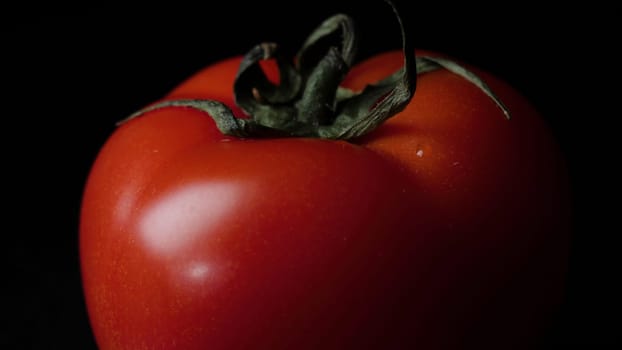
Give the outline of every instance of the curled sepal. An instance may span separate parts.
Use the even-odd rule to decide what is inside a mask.
[[[298,52],[293,69],[290,63],[276,55],[276,46],[272,44],[264,44],[256,46],[243,58],[234,86],[235,102],[252,117],[253,122],[282,131],[284,135],[298,135],[332,139],[349,139],[363,135],[371,131],[383,122],[403,109],[411,99],[415,88],[416,78],[416,67],[414,63],[414,50],[406,36],[406,31],[397,11],[392,3],[387,1],[394,11],[400,26],[405,60],[403,68],[389,77],[356,93],[340,86],[354,61],[357,45],[357,38],[353,21],[350,17],[340,14],[330,17],[311,33]],[[281,75],[280,86],[274,86],[265,76],[259,65],[259,60],[276,57]]]
[[[297,52],[297,67],[303,77],[309,76],[311,71],[314,70],[318,63],[326,54],[330,47],[338,48],[338,54],[342,59],[345,65],[349,67],[353,64],[358,46],[358,39],[356,33],[354,22],[349,16],[342,14],[337,14],[327,19],[310,34],[303,44],[301,49]]]
[[[486,83],[474,73],[464,67],[453,61],[442,57],[420,56],[416,56],[416,63],[418,75],[419,74],[432,71],[443,68],[463,78],[476,86],[484,93],[500,108],[507,120],[511,118],[509,110]]]
[[[255,123],[279,130],[286,136],[304,136],[317,137],[320,125],[332,124],[336,115],[339,86],[347,73],[354,59],[357,39],[352,19],[346,15],[338,14],[324,21],[305,41],[294,60],[290,61],[283,57],[275,43],[265,43],[255,46],[242,59],[234,84],[234,101]],[[281,79],[278,85],[273,84],[265,75],[259,61],[275,58]]]
[[[401,19],[397,10],[391,2],[387,1],[392,8],[398,21],[402,38],[402,49],[404,57],[404,65],[397,72],[373,85],[368,85],[361,93],[357,94],[340,91],[345,97],[340,99],[337,110],[337,114],[332,124],[320,127],[319,132],[320,137],[331,139],[343,139],[347,140],[361,136],[373,130],[388,119],[403,110],[409,103],[414,93],[416,86],[417,67],[415,63],[414,49],[406,33],[405,24]]]
[[[280,54],[276,43],[262,43],[252,48],[242,59],[234,83],[234,101],[246,114],[254,118],[262,119],[261,116],[271,114],[272,118],[282,119],[286,118],[293,119],[291,116],[296,113],[290,106],[292,101],[296,98],[300,90],[301,80],[293,65]],[[280,82],[277,86],[268,80],[259,64],[260,61],[272,58],[276,59],[280,76]],[[279,118],[279,114],[284,117]]]
[[[268,127],[264,127],[247,119],[236,118],[230,108],[221,102],[212,100],[196,99],[181,99],[177,100],[167,100],[150,105],[132,114],[128,117],[118,122],[118,126],[151,111],[158,110],[168,107],[179,107],[192,108],[207,113],[214,121],[217,127],[223,134],[243,138],[249,137],[257,135],[264,136],[270,136],[281,133],[277,130],[272,130]]]

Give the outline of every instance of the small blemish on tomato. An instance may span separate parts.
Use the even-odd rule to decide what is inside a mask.
[[[423,151],[424,150],[421,149],[417,150],[416,155],[420,158],[424,157],[423,156]]]

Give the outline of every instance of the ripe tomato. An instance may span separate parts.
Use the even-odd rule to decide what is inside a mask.
[[[520,348],[535,341],[562,294],[568,242],[568,193],[563,161],[548,129],[534,108],[510,86],[485,72],[472,68],[490,87],[513,114],[510,121],[479,88],[447,70],[438,70],[420,75],[415,96],[406,108],[374,131],[351,142],[305,138],[241,139],[223,135],[202,110],[174,107],[155,109],[120,126],[105,144],[91,170],[83,198],[80,244],[84,289],[93,332],[101,349],[386,349],[421,348]],[[209,66],[174,89],[165,99],[202,98],[222,101],[238,113],[231,91],[241,58],[237,57]],[[354,66],[341,85],[356,90],[391,73],[403,64],[402,52],[383,53]],[[272,80],[279,80],[274,66],[264,66]]]

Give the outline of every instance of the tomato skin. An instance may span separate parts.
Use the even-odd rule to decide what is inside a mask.
[[[354,142],[296,139],[241,140],[221,135],[210,118],[193,109],[168,108],[152,111],[119,127],[102,149],[92,169],[84,194],[80,232],[80,249],[85,294],[93,331],[101,349],[359,349],[364,348],[445,347],[520,348],[533,341],[562,294],[568,242],[568,192],[563,162],[548,130],[536,111],[514,89],[486,73],[476,70],[509,108],[514,119],[506,121],[498,107],[473,85],[444,70],[420,75],[416,95],[407,108],[372,133]],[[210,98],[232,104],[231,91],[239,57],[208,67],[173,90],[166,98]],[[391,73],[402,64],[401,53],[393,52],[376,56],[354,68],[343,85],[357,89]]]

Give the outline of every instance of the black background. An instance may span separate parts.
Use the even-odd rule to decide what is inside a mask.
[[[95,348],[82,297],[77,246],[80,199],[86,176],[99,148],[114,129],[114,123],[162,95],[202,67],[229,56],[241,54],[260,41],[274,41],[294,53],[306,35],[325,18],[339,11],[351,14],[358,22],[361,35],[360,60],[377,52],[400,47],[399,31],[390,9],[383,2],[327,1],[281,3],[274,1],[251,3],[228,1],[216,8],[177,5],[140,11],[121,8],[85,8],[72,15],[64,8],[15,9],[2,14],[2,71],[3,83],[2,134],[5,213],[3,267],[4,306],[1,318],[11,327],[1,327],[0,345],[14,344],[15,348]],[[499,7],[470,4],[457,9],[446,4],[435,6],[412,3],[404,13],[417,47],[445,52],[494,73],[514,85],[540,109],[567,157],[574,194],[574,223],[571,269],[566,300],[542,346],[546,349],[557,344],[613,344],[620,332],[618,291],[613,283],[619,276],[616,248],[611,239],[620,226],[612,225],[617,211],[615,197],[613,167],[618,160],[613,124],[620,113],[607,106],[608,88],[604,84],[614,81],[610,56],[606,49],[613,44],[603,38],[609,29],[605,10],[594,7],[544,9],[527,3],[506,3]]]

